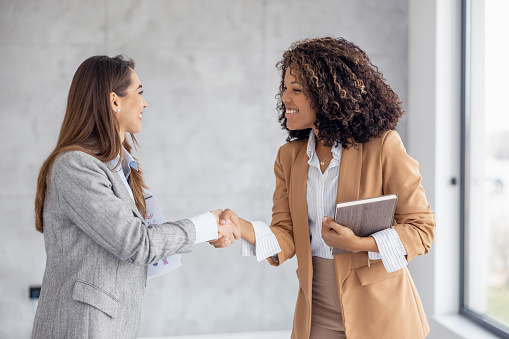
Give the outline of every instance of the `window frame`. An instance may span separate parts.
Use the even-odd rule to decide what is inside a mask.
[[[495,321],[486,315],[475,311],[469,308],[466,302],[467,267],[468,263],[467,251],[466,250],[468,233],[466,215],[468,201],[467,196],[469,189],[467,181],[469,173],[466,162],[469,157],[469,150],[468,145],[469,139],[471,110],[467,101],[471,93],[469,84],[471,79],[471,60],[469,52],[471,47],[470,43],[470,39],[472,35],[471,16],[472,0],[461,0],[461,97],[460,107],[461,111],[460,118],[460,145],[461,149],[460,160],[460,232],[460,304],[459,313],[491,332],[505,339],[509,339],[509,328]]]

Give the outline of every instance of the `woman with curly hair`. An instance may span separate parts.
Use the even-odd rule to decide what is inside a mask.
[[[262,222],[249,222],[238,217],[229,209],[221,215],[221,223],[228,219],[241,228],[243,255],[256,255],[259,261],[266,259],[275,267],[296,255],[298,264],[299,292],[295,311],[292,338],[413,338],[423,338],[430,332],[420,299],[406,265],[415,256],[427,253],[433,240],[435,224],[432,211],[424,193],[417,162],[407,154],[395,127],[403,113],[399,99],[364,52],[354,44],[341,38],[320,38],[295,42],[283,55],[283,59],[277,65],[282,74],[278,107],[281,126],[288,131],[287,143],[279,149],[275,163],[276,186],[273,198],[273,212],[270,227]],[[333,218],[336,203],[374,197],[396,193],[398,198],[393,227],[365,237],[358,237],[348,228],[334,222]],[[332,255],[332,247],[344,249],[350,252]],[[223,238],[211,243],[216,247],[226,247]]]

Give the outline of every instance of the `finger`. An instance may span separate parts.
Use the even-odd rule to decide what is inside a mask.
[[[235,239],[236,240],[240,239],[242,234],[240,223],[239,219],[235,216],[235,224],[234,221],[230,220],[228,222],[229,224],[232,228],[232,233]]]
[[[228,222],[229,224],[228,230],[229,232],[229,240],[230,240],[232,244],[236,238],[237,240],[240,236],[240,231],[236,228],[234,224],[230,222]]]
[[[322,225],[325,225],[329,227],[330,228],[332,227],[328,226],[332,223],[334,223],[334,219],[326,216],[325,215],[322,219]]]
[[[334,230],[337,232],[339,232],[343,226],[340,225],[335,222],[333,218],[328,217],[324,217],[322,220],[322,225]]]
[[[231,243],[228,236],[222,236],[220,239],[213,241],[215,249],[216,248],[223,248],[228,247]]]
[[[228,209],[225,209],[221,214],[219,218],[220,220],[220,224],[226,224],[226,220],[232,219],[231,218],[235,215],[232,210]]]
[[[321,232],[322,236],[326,234],[330,229],[327,225],[323,224],[322,225]]]
[[[212,245],[216,248],[222,248],[224,245],[224,241],[217,241],[210,244]]]
[[[328,246],[332,246],[330,242],[330,239],[327,237],[322,237],[324,241]]]
[[[210,240],[216,242],[222,241],[220,240],[225,236],[220,232],[218,232],[218,236],[217,239]]]
[[[324,231],[326,232],[322,233],[322,238],[327,245],[330,246],[334,246],[334,245],[338,239],[336,238],[340,236],[339,235],[338,233],[331,229],[328,230],[330,231]]]
[[[329,235],[327,230],[324,228],[322,228],[322,230],[321,235],[324,240],[325,242],[327,238],[328,240]]]
[[[235,240],[237,240],[241,238],[241,232],[238,228],[234,226],[233,229],[233,235]]]

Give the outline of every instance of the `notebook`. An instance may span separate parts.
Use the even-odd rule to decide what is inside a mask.
[[[397,194],[391,194],[370,198],[340,203],[336,205],[335,215],[334,220],[339,224],[347,227],[351,229],[356,236],[365,237],[377,232],[393,226],[394,216],[397,200]],[[333,248],[333,255],[347,252],[349,251],[337,248]]]

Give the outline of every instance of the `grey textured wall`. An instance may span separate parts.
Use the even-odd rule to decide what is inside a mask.
[[[67,93],[73,73],[81,62],[91,55],[124,53],[135,59],[149,106],[144,113],[143,131],[137,136],[142,147],[135,153],[143,167],[150,190],[157,196],[167,219],[180,219],[213,209],[230,207],[245,219],[270,221],[272,192],[274,187],[273,163],[278,147],[285,142],[285,134],[279,128],[274,107],[279,77],[274,65],[291,42],[302,38],[328,35],[342,36],[356,43],[367,52],[405,103],[407,80],[407,0],[291,0],[143,0],[0,0],[0,144],[0,338],[22,338],[30,336],[32,311],[28,296],[28,286],[41,283],[45,262],[43,236],[34,230],[33,205],[36,178],[40,165],[54,146],[64,111]],[[215,250],[207,244],[198,245],[193,253],[183,255],[184,267],[148,282],[140,335],[145,336],[276,330],[290,329],[297,290],[295,259],[276,269],[254,259],[239,257],[240,245],[236,243],[224,251]],[[399,132],[406,138],[405,119],[400,123]]]

